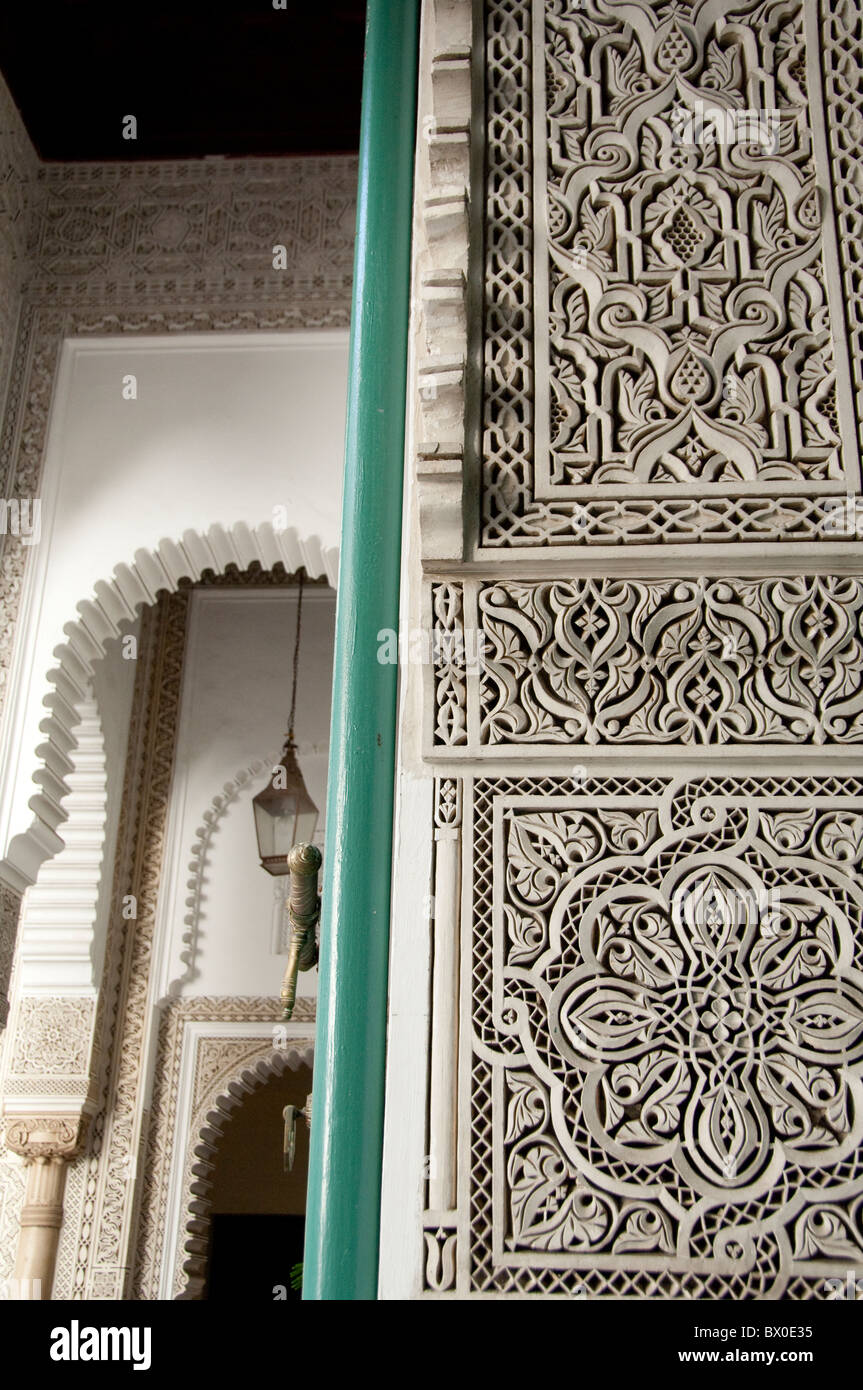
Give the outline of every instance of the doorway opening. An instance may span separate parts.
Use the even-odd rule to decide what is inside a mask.
[[[288,1104],[302,1109],[312,1088],[312,1069],[305,1065],[275,1076],[243,1100],[224,1129],[214,1162],[211,1197],[211,1231],[203,1299],[221,1302],[243,1300],[299,1300],[300,1289],[292,1287],[292,1274],[302,1262],[308,1170],[308,1128],[302,1115],[297,1118],[293,1169],[285,1171],[283,1110]]]

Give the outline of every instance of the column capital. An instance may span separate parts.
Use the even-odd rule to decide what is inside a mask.
[[[31,1161],[61,1160],[70,1161],[79,1154],[83,1146],[89,1121],[89,1115],[79,1113],[65,1116],[18,1116],[8,1119],[6,1129],[6,1146],[20,1156]]]

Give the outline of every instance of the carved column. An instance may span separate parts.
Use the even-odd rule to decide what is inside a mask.
[[[6,1142],[11,1150],[28,1160],[27,1188],[20,1219],[20,1231],[15,1267],[15,1286],[22,1300],[48,1300],[51,1296],[59,1237],[63,1219],[63,1201],[68,1163],[80,1152],[86,1130],[87,1116],[48,1116],[16,1119],[8,1124]]]

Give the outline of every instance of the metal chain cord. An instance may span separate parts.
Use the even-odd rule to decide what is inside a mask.
[[[304,576],[304,569],[300,569],[298,576],[298,590],[296,630],[293,660],[292,691],[287,742],[292,745],[294,741],[294,728],[300,648],[302,607]]]

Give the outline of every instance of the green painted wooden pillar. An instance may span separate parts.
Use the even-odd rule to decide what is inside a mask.
[[[398,627],[418,28],[418,0],[368,0],[362,111],[340,571],[336,617],[335,660],[324,867],[317,1036],[315,1056],[303,1294],[306,1299],[374,1299],[377,1292],[394,781],[397,666],[378,662],[379,631]]]

